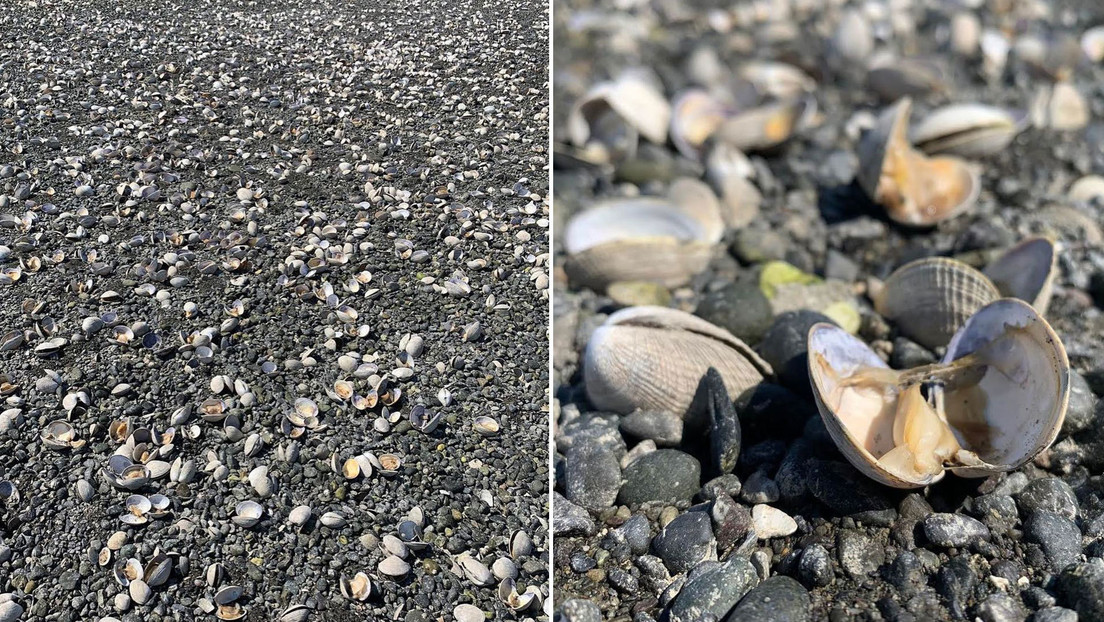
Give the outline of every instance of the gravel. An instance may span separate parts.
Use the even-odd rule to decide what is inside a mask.
[[[0,357],[4,405],[0,407],[0,478],[14,484],[18,497],[4,487],[0,613],[19,606],[23,620],[214,620],[214,602],[250,620],[430,620],[465,603],[498,618],[548,619],[548,432],[549,189],[546,10],[541,4],[434,1],[415,5],[362,2],[51,1],[6,3],[0,16],[3,118],[0,128],[0,333],[6,335]],[[503,557],[511,560],[532,605],[516,614],[481,573]],[[149,479],[123,490],[108,460],[147,461]],[[399,549],[400,574],[383,574],[384,547]],[[129,559],[144,566],[144,577],[116,574]],[[480,415],[495,421],[494,431],[474,425]]]

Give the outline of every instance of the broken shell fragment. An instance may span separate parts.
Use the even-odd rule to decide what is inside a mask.
[[[694,160],[699,159],[708,140],[732,113],[731,108],[702,89],[695,88],[685,91],[675,98],[671,118],[670,134],[672,142],[682,155]]]
[[[872,129],[863,136],[858,147],[860,166],[858,176],[859,184],[872,200],[885,208],[889,217],[899,224],[918,227],[929,226],[952,217],[971,207],[976,201],[981,188],[978,172],[961,160],[951,157],[939,157],[929,158],[912,148],[907,139],[911,99],[904,98],[883,112]]]
[[[1026,127],[1029,121],[1026,113],[1009,111],[999,107],[973,103],[944,106],[932,112],[912,129],[910,137],[915,146],[928,155],[949,154],[971,158],[983,157],[1003,151],[1018,133]]]
[[[950,258],[934,257],[913,261],[899,268],[879,287],[873,288],[871,295],[876,311],[885,318],[894,321],[904,335],[929,348],[945,345],[970,316],[985,305],[1000,297],[1000,292],[984,274],[964,263]]]
[[[1090,109],[1087,101],[1077,88],[1066,82],[1059,82],[1051,86],[1041,86],[1031,104],[1031,120],[1036,127],[1061,131],[1071,131],[1083,129],[1090,121]]]
[[[808,338],[809,370],[814,396],[827,429],[844,456],[864,474],[884,484],[901,488],[921,487],[939,481],[948,469],[962,477],[981,477],[1018,468],[1049,446],[1060,430],[1069,399],[1069,364],[1063,345],[1049,325],[1030,305],[1017,299],[1005,298],[992,302],[975,313],[955,335],[940,363],[902,371],[891,370],[866,344],[837,327],[823,323],[811,327]]]
[[[588,397],[596,409],[626,414],[638,409],[671,412],[683,417],[689,407],[702,377],[711,365],[719,370],[730,393],[736,396],[773,373],[769,365],[746,344],[725,330],[686,312],[662,307],[642,306],[624,309],[614,313],[590,337],[584,357],[584,380]]]

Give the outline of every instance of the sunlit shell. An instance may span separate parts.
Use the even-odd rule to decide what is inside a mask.
[[[733,112],[731,108],[718,100],[703,89],[690,89],[680,94],[673,102],[670,131],[671,140],[681,154],[689,158],[698,159],[706,142],[721,125]]]
[[[609,152],[615,154],[619,152],[630,155],[635,151],[638,134],[657,145],[666,142],[671,109],[666,99],[654,86],[637,72],[627,72],[615,81],[598,83],[573,105],[567,121],[568,134],[575,145],[583,147],[594,141],[600,143]]]
[[[878,314],[896,323],[904,335],[929,348],[946,345],[954,334],[968,318],[985,305],[1000,297],[1000,292],[984,274],[961,262],[952,259],[937,257],[917,260],[898,268],[881,287],[870,292]]]
[[[354,600],[363,601],[368,599],[371,594],[371,582],[368,576],[362,572],[358,572],[354,577],[350,579],[342,577],[340,585],[342,594],[347,598]]]
[[[492,436],[496,434],[500,431],[500,425],[493,417],[487,416],[478,416],[473,422],[473,427],[480,435],[487,436]]]
[[[1014,112],[998,107],[973,103],[948,105],[933,111],[911,129],[910,138],[917,148],[930,155],[949,154],[972,158],[982,157],[1003,151],[1018,133],[1026,127],[1029,120],[1025,112]]]
[[[613,314],[591,335],[587,345],[583,365],[587,396],[596,409],[627,414],[638,409],[667,412],[680,416],[684,415],[692,400],[700,381],[710,366],[719,370],[731,395],[737,395],[772,375],[772,369],[750,347],[726,331],[689,313],[667,308],[642,306],[624,309]]]
[[[940,480],[947,469],[963,477],[979,477],[1017,469],[1051,444],[1061,428],[1069,398],[1069,364],[1062,342],[1046,322],[1028,303],[1015,299],[1000,299],[982,308],[955,334],[941,363],[904,372],[891,370],[866,344],[832,324],[816,324],[808,337],[809,371],[815,398],[826,427],[844,456],[860,471],[883,484],[903,488],[921,487]]]
[[[809,126],[816,112],[815,100],[810,97],[791,101],[777,102],[740,112],[729,117],[713,133],[713,139],[746,152],[765,150],[779,145],[790,139],[795,133]]]
[[[890,218],[901,224],[912,226],[930,226],[961,213],[975,204],[980,190],[980,180],[977,172],[963,161],[950,157],[929,158],[912,148],[907,139],[911,101],[906,97],[879,115],[876,126],[864,135],[858,147],[860,164],[858,179],[860,185],[872,200],[885,208]]]

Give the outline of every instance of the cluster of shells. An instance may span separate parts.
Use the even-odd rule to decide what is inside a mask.
[[[865,91],[836,133],[857,162],[851,209],[875,206],[874,215],[902,231],[931,230],[991,199],[983,186],[985,166],[1013,144],[1086,127],[1090,106],[1072,81],[1076,65],[1104,60],[1104,29],[1092,28],[1080,37],[1035,34],[1032,3],[1006,3],[981,13],[956,4],[927,7],[924,18],[937,24],[950,60],[968,69],[969,77],[995,86],[1015,72],[1037,82],[1033,98],[1013,104],[975,100],[984,88],[957,89],[945,61],[915,54],[918,10],[792,2],[778,15],[778,3],[749,3],[712,10],[699,26],[723,35],[733,48],[720,51],[702,43],[679,60],[684,75],[676,77],[644,67],[628,67],[577,92],[556,147],[565,166],[596,171],[623,182],[616,196],[583,203],[566,224],[561,236],[565,274],[572,287],[590,289],[622,305],[620,284],[653,283],[679,307],[631,306],[613,312],[589,335],[581,364],[587,400],[596,410],[620,413],[661,412],[685,419],[707,370],[716,367],[730,395],[737,395],[780,374],[735,334],[689,313],[702,283],[694,278],[710,270],[735,231],[756,222],[766,201],[756,182],[761,161],[824,128],[820,99],[814,73],[864,85]],[[808,370],[825,425],[843,454],[863,472],[886,485],[916,488],[939,480],[946,471],[972,477],[1019,468],[1049,446],[1059,432],[1068,400],[1070,365],[1060,339],[1045,319],[1064,247],[1053,237],[1036,237],[1024,226],[1018,244],[985,251],[985,261],[932,257],[903,264],[887,278],[851,284],[844,296],[868,313],[886,319],[897,333],[943,356],[937,364],[914,370],[889,370],[885,352],[854,337],[860,326],[817,325],[808,335]],[[791,46],[809,35],[820,38],[826,57],[802,66],[766,57],[775,45],[798,58]],[[1074,219],[1090,243],[1100,243],[1099,227],[1086,217],[1023,209],[1012,218],[1028,223]],[[1073,203],[1104,197],[1102,178],[1090,175],[1075,182],[1067,194]],[[647,176],[673,155],[675,161],[660,179]],[[806,299],[797,308],[814,308]]]

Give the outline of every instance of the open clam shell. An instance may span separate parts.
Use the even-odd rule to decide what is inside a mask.
[[[904,335],[929,348],[945,345],[966,320],[980,308],[1000,297],[1000,293],[987,276],[966,264],[956,260],[942,257],[933,257],[913,261],[897,269],[872,295],[875,308],[882,316],[895,322]]]
[[[686,312],[662,307],[642,306],[624,309],[613,314],[589,337],[584,360],[584,379],[588,398],[597,409],[627,414],[637,409],[669,412],[683,417],[692,401],[700,381],[711,365],[719,370],[731,395],[737,395],[771,375],[773,370],[750,347],[725,330]]]
[[[613,159],[630,156],[635,152],[639,135],[656,144],[663,144],[666,140],[671,108],[661,92],[643,76],[636,72],[628,72],[615,80],[594,85],[572,108],[567,123],[569,137],[576,146],[583,147],[592,142],[599,142]]]
[[[576,215],[567,225],[563,240],[568,257],[564,267],[572,281],[600,291],[610,283],[618,281],[650,281],[673,287],[683,284],[706,267],[723,232],[724,227],[715,198],[707,187],[697,181],[709,194],[704,204],[696,201],[693,210],[673,199],[642,197],[611,200]]]
[[[1033,237],[1024,240],[1010,249],[987,266],[983,272],[1000,292],[1002,296],[1018,298],[1029,303],[1041,314],[1045,315],[1051,298],[1054,280],[1057,273],[1057,249],[1053,240],[1043,237]]]
[[[1051,327],[1028,303],[1007,297],[988,304],[971,317],[954,337],[941,363],[907,371],[892,371],[866,344],[833,325],[822,323],[811,327],[808,339],[810,376],[817,405],[829,433],[845,457],[860,471],[883,484],[901,488],[921,487],[940,480],[948,469],[962,477],[979,477],[1019,468],[1050,445],[1060,430],[1069,399],[1069,363],[1063,345]]]
[[[858,175],[859,184],[872,200],[885,208],[889,217],[899,224],[919,227],[932,225],[961,213],[975,203],[980,191],[979,173],[963,161],[952,157],[939,157],[929,158],[912,148],[907,139],[911,99],[903,98],[880,115],[876,124],[860,141],[858,149],[860,164]]]
[[[912,141],[917,148],[929,155],[949,154],[972,158],[984,157],[1004,150],[1011,142],[1029,123],[1029,116],[1024,111],[1011,111],[998,107],[975,103],[947,105],[932,112],[913,128],[910,134]]]

